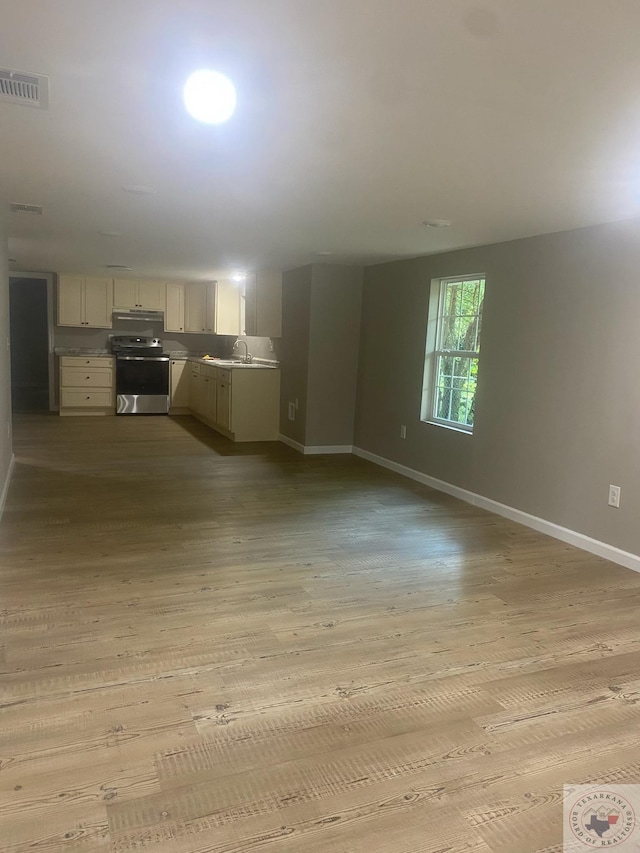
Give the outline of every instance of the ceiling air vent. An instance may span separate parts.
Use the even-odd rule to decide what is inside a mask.
[[[21,213],[39,215],[43,215],[43,207],[38,205],[27,204],[17,203],[10,203],[10,209],[12,213]]]
[[[0,69],[0,101],[42,109],[48,109],[49,103],[49,78],[43,75],[21,72],[7,69]]]

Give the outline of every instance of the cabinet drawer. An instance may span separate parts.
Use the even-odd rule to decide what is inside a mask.
[[[61,405],[63,408],[104,407],[113,407],[113,397],[111,389],[103,390],[85,390],[74,388],[62,388],[60,393],[61,395]]]
[[[61,386],[65,387],[88,388],[111,388],[113,379],[113,374],[111,370],[100,370],[92,368],[63,367],[61,373]]]
[[[217,368],[217,372],[218,376],[217,375],[218,381],[228,383],[226,384],[231,384],[232,380],[232,375],[233,371],[230,369]]]
[[[94,368],[109,369],[113,369],[113,358],[109,357],[89,357],[62,356],[60,362],[62,367],[77,367],[83,369],[89,367]]]

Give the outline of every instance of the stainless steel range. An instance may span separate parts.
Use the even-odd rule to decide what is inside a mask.
[[[162,351],[162,340],[155,338],[117,335],[110,338],[111,350],[116,358],[116,384],[117,414],[167,414],[169,410],[169,368],[170,356]]]

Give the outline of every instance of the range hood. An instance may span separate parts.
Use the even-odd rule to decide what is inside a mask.
[[[130,308],[121,309],[113,308],[113,321],[132,320],[151,322],[164,322],[164,312],[161,310],[137,309],[128,309]]]

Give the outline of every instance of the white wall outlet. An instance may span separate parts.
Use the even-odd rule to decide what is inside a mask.
[[[619,508],[620,502],[621,486],[611,485],[609,487],[609,492],[608,505],[614,507]]]
[[[401,425],[400,428],[400,438],[402,439],[406,439],[406,425]]]
[[[290,421],[294,421],[295,420],[296,412],[296,407],[295,403],[289,401],[288,406],[288,417]]]

